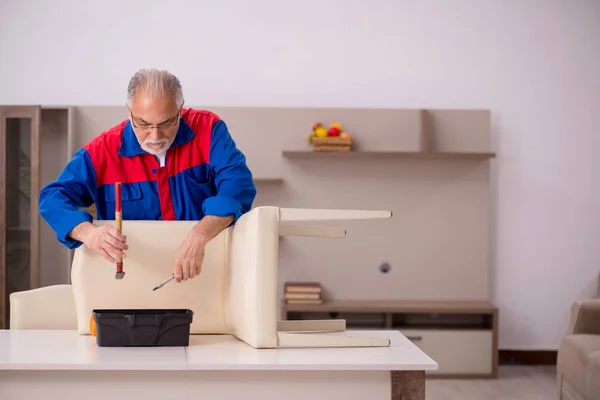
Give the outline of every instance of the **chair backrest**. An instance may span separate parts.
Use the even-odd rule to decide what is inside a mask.
[[[203,333],[224,334],[229,333],[225,320],[225,265],[227,261],[227,247],[232,228],[228,228],[210,242],[206,248],[201,274],[193,279],[180,282],[172,281],[156,291],[151,290],[158,284],[171,276],[173,272],[175,256],[178,248],[192,228],[196,225],[197,221],[146,221],[124,220],[122,224],[123,234],[127,237],[128,249],[123,268],[125,275],[122,279],[115,279],[116,267],[101,255],[82,246],[77,249],[73,259],[71,276],[78,323],[78,331],[82,334],[89,334],[89,320],[93,309],[151,309],[180,308],[191,309],[194,313],[191,333]],[[113,225],[115,221],[94,221],[95,226]]]
[[[71,285],[65,284],[60,284],[11,293],[10,298],[10,330],[69,330],[77,328],[77,320],[75,312],[75,305]]]

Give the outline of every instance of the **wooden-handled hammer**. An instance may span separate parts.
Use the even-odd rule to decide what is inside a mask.
[[[120,181],[115,184],[115,212],[116,228],[119,233],[122,233],[122,186]],[[126,273],[123,270],[123,263],[121,255],[117,255],[116,270],[115,279],[122,279]]]

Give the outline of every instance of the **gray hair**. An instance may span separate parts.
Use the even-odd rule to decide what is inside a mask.
[[[169,95],[173,96],[178,108],[182,107],[184,100],[182,88],[181,84],[178,78],[166,70],[148,69],[143,69],[139,71],[130,79],[127,92],[127,104],[131,107],[138,91],[161,95]]]

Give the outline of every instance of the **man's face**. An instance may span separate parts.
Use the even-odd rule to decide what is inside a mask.
[[[134,131],[142,149],[152,154],[157,154],[165,152],[173,142],[179,127],[180,110],[172,97],[166,96],[162,97],[144,93],[138,93],[129,111],[130,117]]]

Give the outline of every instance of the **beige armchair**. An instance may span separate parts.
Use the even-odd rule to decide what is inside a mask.
[[[558,353],[557,365],[558,395],[558,400],[600,400],[600,289],[599,295],[595,298],[578,301],[572,305],[569,324],[566,335],[561,342]]]
[[[191,334],[231,334],[255,348],[302,347],[333,347],[390,346],[387,339],[353,337],[349,335],[323,335],[322,332],[345,331],[345,320],[309,321],[278,321],[278,249],[280,236],[344,237],[346,229],[328,226],[301,225],[304,222],[390,218],[390,211],[296,209],[272,207],[255,207],[207,245],[201,275],[185,282],[171,282],[155,292],[151,288],[172,274],[173,262],[178,246],[194,225],[195,221],[123,221],[122,229],[128,240],[129,249],[124,260],[125,277],[120,280],[114,278],[115,267],[98,254],[82,246],[76,250],[73,260],[70,285],[59,285],[10,294],[11,329],[76,329],[82,335],[90,334],[89,321],[93,309],[112,309],[185,308],[194,311]],[[95,221],[96,225],[114,224],[114,221]]]

